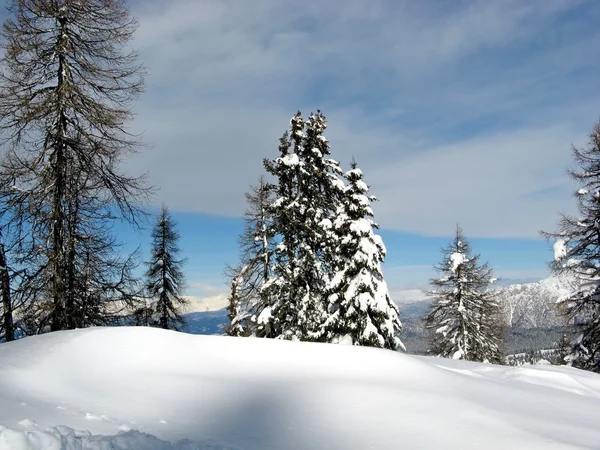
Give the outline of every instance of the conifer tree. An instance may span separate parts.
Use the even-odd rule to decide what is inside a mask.
[[[425,320],[426,327],[430,330],[430,351],[437,356],[473,361],[501,363],[500,345],[502,340],[503,327],[501,310],[495,298],[495,293],[489,289],[492,279],[492,270],[487,263],[479,264],[480,255],[472,255],[469,243],[464,238],[461,228],[457,226],[455,236],[450,245],[442,250],[443,256],[442,264],[433,267],[443,276],[431,280],[432,290],[426,293],[433,301],[432,307]]]
[[[370,204],[377,198],[368,195],[368,187],[363,180],[362,172],[353,160],[350,170],[345,175],[347,183],[342,200],[333,223],[333,228],[337,238],[335,274],[329,289],[328,319],[324,326],[328,342],[347,342],[356,345],[370,346],[393,349],[405,349],[398,336],[402,327],[395,304],[391,300],[381,268],[386,252],[382,239],[373,230],[379,227],[373,221],[373,212]]]
[[[243,277],[246,271],[243,267],[242,269],[237,270],[238,275],[231,280],[231,292],[228,301],[228,307],[227,305],[229,324],[226,330],[226,334],[230,336],[235,336],[237,337],[246,335],[247,329],[244,325],[248,314],[242,311],[242,303],[240,299],[239,288],[243,281]]]
[[[269,230],[279,241],[275,254],[273,275],[263,288],[264,292],[273,303],[259,311],[257,322],[270,325],[276,336],[286,339],[321,341],[325,340],[323,325],[327,319],[326,294],[329,278],[333,275],[334,245],[331,219],[338,206],[343,190],[343,183],[339,178],[342,172],[337,162],[328,158],[330,154],[329,143],[323,134],[326,128],[326,118],[318,111],[305,121],[299,112],[292,118],[290,130],[284,134],[280,141],[280,156],[274,160],[265,160],[266,170],[276,178],[275,199],[268,210],[273,219]]]
[[[155,316],[152,324],[165,329],[173,329],[178,330],[184,323],[182,312],[182,307],[188,302],[182,296],[184,285],[184,279],[182,268],[184,259],[176,259],[180,251],[178,246],[179,234],[175,228],[175,224],[166,206],[163,206],[152,232],[151,260],[147,263],[148,268],[146,274],[148,295],[153,299]]]
[[[576,336],[572,343],[567,358],[568,362],[578,368],[600,373],[600,229],[598,225],[600,221],[600,120],[590,132],[588,145],[583,148],[573,147],[573,155],[579,169],[569,173],[579,187],[576,194],[579,216],[561,215],[557,233],[541,232],[544,237],[556,240],[554,247],[554,261],[551,265],[553,272],[560,274],[564,273],[575,278],[578,287],[562,299],[562,310]]]
[[[257,312],[269,306],[269,301],[262,288],[271,275],[272,260],[274,249],[274,241],[270,226],[271,220],[268,209],[272,201],[272,191],[264,176],[261,176],[255,186],[251,186],[249,191],[245,194],[247,206],[244,216],[244,229],[238,240],[240,251],[240,260],[238,266],[227,266],[225,273],[230,282],[231,289],[230,302],[230,322],[232,326],[228,328],[228,335],[230,331],[236,335],[248,335],[263,336],[267,333],[263,325],[257,322]]]

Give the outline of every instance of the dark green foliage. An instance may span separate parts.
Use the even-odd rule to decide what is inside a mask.
[[[259,324],[264,326],[268,324],[274,335],[289,339],[320,341],[325,339],[322,326],[327,318],[325,300],[328,278],[333,273],[333,234],[330,230],[332,215],[336,211],[343,188],[343,183],[339,178],[341,171],[337,162],[327,158],[330,153],[329,144],[323,134],[326,128],[326,118],[319,112],[313,114],[305,121],[299,112],[292,118],[290,131],[285,133],[281,139],[279,148],[280,156],[274,160],[265,160],[266,170],[275,177],[277,182],[274,188],[275,199],[268,209],[272,222],[269,228],[270,232],[279,242],[274,257],[273,275],[263,288],[265,294],[273,303],[260,311],[257,318]]]
[[[398,336],[402,328],[397,308],[391,300],[381,269],[385,256],[386,250],[380,237],[372,231],[378,227],[372,220],[373,214],[370,204],[376,198],[368,195],[368,186],[364,183],[362,172],[353,160],[351,168],[345,175],[347,183],[333,222],[333,230],[335,234],[335,250],[334,275],[329,287],[328,308],[329,316],[324,325],[327,341],[332,342],[346,341],[355,345],[381,347],[395,350],[404,347]]]
[[[183,324],[182,307],[188,302],[182,297],[184,286],[184,278],[182,270],[184,260],[176,258],[180,251],[178,245],[179,235],[175,228],[175,224],[165,205],[163,207],[152,232],[152,239],[151,256],[146,274],[147,283],[146,285],[147,293],[154,303],[154,314],[152,324],[165,329],[180,329]]]

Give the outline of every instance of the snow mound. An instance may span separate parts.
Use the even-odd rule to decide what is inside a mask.
[[[233,450],[219,445],[199,445],[186,441],[181,441],[174,444],[159,439],[154,436],[136,431],[122,432],[114,436],[93,435],[88,431],[77,431],[65,426],[50,427],[43,430],[35,429],[16,430],[0,426],[0,450],[25,450],[34,449],[57,450],[63,449],[76,450],[82,449],[91,450],[129,450],[133,449],[156,450]]]
[[[408,355],[386,350],[337,345],[212,336],[199,336],[141,327],[137,328],[101,328],[54,333],[0,344],[0,449],[7,449],[286,449],[445,448],[480,449],[597,447],[600,437],[600,375],[565,367],[543,366],[505,367]]]

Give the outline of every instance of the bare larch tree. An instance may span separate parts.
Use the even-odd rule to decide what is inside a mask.
[[[137,223],[142,212],[141,207],[148,192],[143,179],[124,175],[118,170],[122,159],[141,145],[139,138],[128,131],[127,124],[132,118],[131,103],[143,90],[144,70],[136,61],[136,52],[124,51],[138,24],[126,8],[124,0],[13,0],[9,8],[11,16],[4,24],[2,69],[0,73],[0,129],[5,145],[0,174],[0,198],[3,217],[12,224],[22,264],[33,254],[41,254],[37,268],[30,273],[49,280],[49,288],[40,293],[50,300],[49,325],[51,331],[75,327],[78,321],[72,318],[77,266],[81,260],[81,230],[118,217]],[[41,285],[32,281],[30,285]]]

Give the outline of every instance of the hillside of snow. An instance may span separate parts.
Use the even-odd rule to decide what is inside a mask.
[[[156,329],[123,327],[89,329],[47,334],[0,345],[0,450],[44,449],[289,449],[388,449],[409,448],[504,449],[597,448],[600,438],[600,375],[565,367],[529,366],[513,368],[406,355],[386,350],[335,345],[214,336],[198,336]]]

